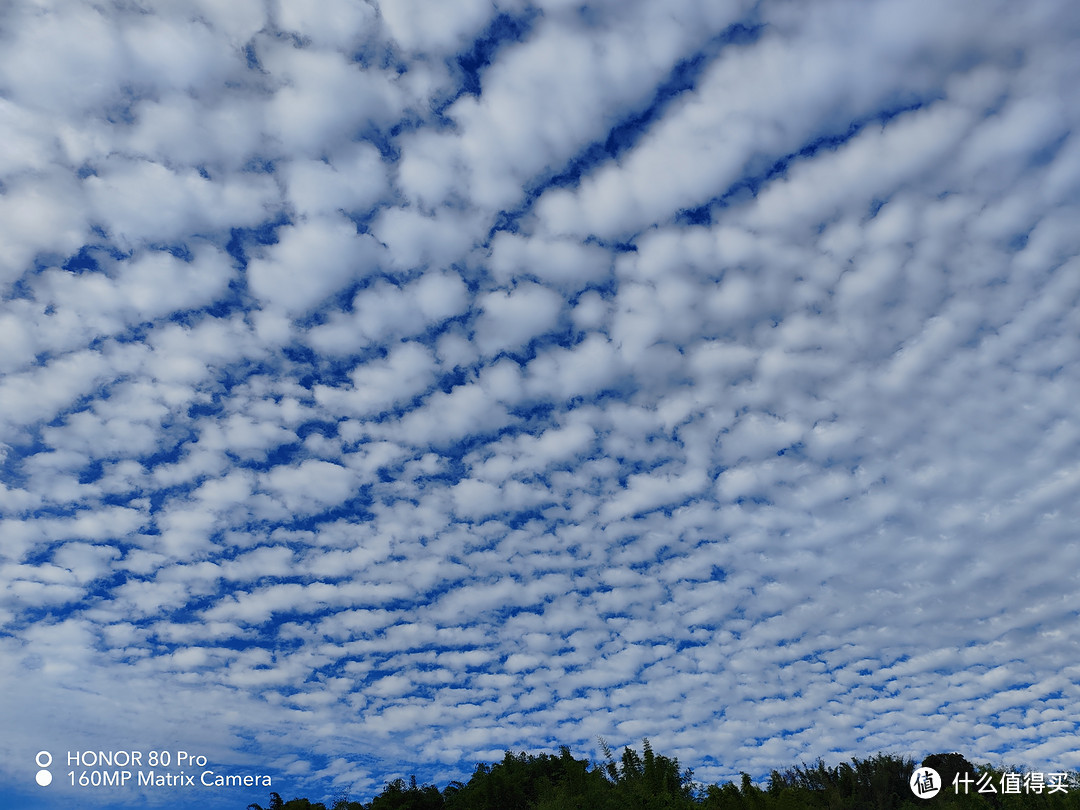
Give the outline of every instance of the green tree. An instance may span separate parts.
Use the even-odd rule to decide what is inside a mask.
[[[287,802],[286,801],[280,810],[326,810],[325,806],[322,802],[314,803],[305,798],[294,798]]]
[[[710,810],[744,810],[747,806],[742,794],[731,781],[725,783],[722,787],[716,784],[710,785],[706,788],[702,806]]]
[[[386,785],[382,793],[375,797],[367,806],[366,810],[441,810],[444,806],[444,799],[442,795],[434,785],[418,785],[415,776],[411,776],[408,785],[400,778]]]
[[[620,763],[616,764],[609,749],[604,741],[600,741],[606,760],[603,771],[613,784],[613,796],[617,807],[638,810],[679,810],[694,807],[692,771],[680,771],[678,760],[655,753],[647,737],[643,742],[643,753],[639,755],[636,751],[628,746],[623,750]]]
[[[958,784],[960,779],[974,780],[976,776],[976,768],[958,752],[930,754],[921,762],[921,767],[928,767],[934,769],[941,777],[943,794],[956,795],[954,781]]]
[[[265,810],[284,810],[284,802],[279,794],[275,792],[270,792],[270,801]],[[261,806],[256,803],[248,804],[248,810],[264,810]]]
[[[755,785],[750,775],[742,772],[739,784],[710,785],[700,791],[693,783],[691,772],[681,770],[677,759],[656,753],[646,738],[641,752],[626,746],[617,761],[601,738],[605,760],[597,764],[573,757],[567,747],[561,747],[557,756],[507,752],[501,762],[492,765],[478,763],[468,783],[450,782],[441,793],[434,785],[418,785],[416,779],[392,781],[366,805],[341,796],[331,810],[688,810],[699,807],[708,810],[995,810],[1080,810],[1080,774],[1069,774],[1067,790],[1050,792],[1049,776],[1042,792],[1006,792],[1002,786],[1008,780],[1013,787],[1024,778],[1017,767],[975,766],[958,753],[930,755],[922,763],[940,772],[945,788],[931,800],[917,799],[908,786],[915,766],[911,759],[881,753],[865,759],[854,758],[830,767],[824,761],[772,770],[765,790]],[[267,810],[327,810],[302,798],[285,803],[273,792]],[[960,784],[969,779],[968,792],[957,795],[952,785],[954,775]],[[259,804],[250,804],[248,810],[265,810]]]

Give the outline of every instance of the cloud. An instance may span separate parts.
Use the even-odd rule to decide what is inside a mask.
[[[598,734],[617,747],[647,737],[710,782],[820,758],[949,750],[1051,770],[1075,768],[1076,669],[1069,638],[1076,581],[1078,278],[1077,14],[1054,0],[1016,4],[789,3],[366,3],[200,3],[161,8],[20,1],[0,12],[0,243],[0,535],[0,712],[12,722],[4,784],[20,785],[21,751],[175,744],[211,755],[216,769],[266,769],[283,795],[370,797],[390,777],[466,778],[476,761],[564,743],[595,759]],[[77,795],[57,780],[49,797],[9,788],[8,805],[154,804],[154,794]],[[214,810],[251,801],[238,793],[192,796]]]
[[[403,343],[384,361],[366,363],[357,367],[351,374],[353,387],[349,392],[337,387],[323,386],[315,390],[316,401],[336,413],[361,416],[381,414],[399,403],[406,404],[411,398],[425,393],[434,382],[436,363],[430,351],[415,342]]]
[[[370,143],[351,144],[337,153],[333,165],[321,160],[298,160],[289,162],[281,170],[286,179],[289,200],[302,216],[323,216],[339,211],[365,213],[373,208],[387,193],[386,170],[376,149]]]
[[[281,499],[292,514],[315,511],[322,507],[333,505],[346,499],[354,490],[354,479],[348,470],[336,464],[319,460],[309,459],[292,468],[276,467],[267,474],[265,484],[272,493]]]
[[[107,158],[100,169],[100,174],[88,177],[84,182],[90,201],[93,222],[100,224],[122,246],[152,243],[176,243],[186,236],[214,229],[217,222],[235,222],[242,227],[256,225],[262,218],[267,200],[274,192],[269,178],[243,177],[230,182],[213,183],[192,169],[175,171],[155,162],[117,158],[111,160]]]
[[[268,306],[282,309],[293,315],[304,313],[352,280],[362,278],[372,271],[378,260],[380,248],[368,234],[358,234],[351,223],[341,217],[327,217],[284,228],[277,243],[266,250],[266,256],[252,261],[248,268],[248,283],[253,293]]]
[[[407,284],[399,285],[380,280],[356,294],[352,301],[351,312],[331,314],[327,322],[308,330],[308,340],[321,353],[331,355],[353,354],[370,347],[391,344],[397,339],[417,336],[438,327],[449,318],[463,314],[469,306],[467,289],[461,278],[451,272],[430,272]]]
[[[345,51],[359,39],[368,37],[375,24],[377,9],[371,4],[357,0],[332,0],[320,8],[320,14],[304,14],[297,7],[285,2],[274,3],[275,18],[278,24],[284,30],[298,34],[316,48],[329,48]]]
[[[504,291],[494,291],[483,296],[477,302],[480,313],[476,325],[475,341],[479,349],[486,354],[494,354],[500,351],[512,351],[527,343],[531,339],[552,330],[563,305],[563,299],[544,286],[526,282]]]
[[[544,240],[503,232],[493,239],[490,267],[499,283],[508,283],[520,275],[534,275],[539,282],[575,291],[591,284],[602,283],[608,275],[612,261],[608,253],[598,246],[583,244],[569,240]]]

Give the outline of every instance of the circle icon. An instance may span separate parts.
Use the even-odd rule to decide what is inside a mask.
[[[35,761],[39,768],[48,768],[52,763],[53,759],[51,753],[47,751],[41,751],[36,754]],[[43,763],[42,759],[43,757],[48,758]]]
[[[928,767],[922,767],[914,771],[909,781],[910,788],[915,795],[922,799],[929,799],[937,795],[942,787],[941,777],[937,771]]]
[[[38,785],[43,787],[51,784],[52,779],[52,775],[50,771],[43,769],[38,771],[35,778]]]

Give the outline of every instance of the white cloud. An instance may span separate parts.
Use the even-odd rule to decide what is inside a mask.
[[[344,501],[355,493],[355,478],[350,471],[336,464],[309,458],[295,467],[276,467],[265,476],[263,483],[274,495],[282,501],[290,512],[297,514],[316,512]]]
[[[258,55],[261,64],[283,84],[265,107],[267,132],[287,155],[316,157],[349,141],[359,130],[391,121],[400,110],[401,101],[388,75],[375,70],[364,70],[339,52],[294,48],[284,40],[264,38],[259,41]]]
[[[467,310],[469,303],[466,286],[454,272],[430,272],[405,285],[397,285],[379,280],[353,297],[351,313],[333,313],[326,323],[308,331],[308,341],[322,353],[330,355],[351,354],[374,344],[391,343],[396,339],[415,336]]]
[[[279,231],[279,241],[265,251],[267,256],[252,261],[248,268],[248,282],[254,294],[268,306],[282,309],[293,315],[302,314],[349,282],[365,277],[376,267],[381,250],[369,235],[357,233],[354,225],[340,217],[325,217],[285,227]]]
[[[280,170],[286,179],[290,200],[302,216],[321,216],[341,210],[348,212],[366,212],[382,199],[387,190],[386,170],[377,151],[370,144],[353,144],[337,152],[333,164],[318,160],[302,160],[289,163]]]
[[[219,183],[211,182],[193,169],[176,171],[155,162],[108,157],[101,167],[100,173],[83,181],[90,203],[93,222],[102,225],[124,248],[147,243],[174,243],[194,234],[216,232],[222,221],[242,226],[254,226],[263,219],[268,205],[276,201],[277,191],[269,177],[236,176]]]
[[[390,208],[383,212],[372,224],[372,233],[387,245],[394,267],[403,270],[410,270],[429,264],[436,268],[446,267],[468,250],[478,237],[482,236],[488,226],[475,217],[464,216],[445,209],[436,216],[427,216],[413,208]]]
[[[554,329],[563,305],[561,297],[542,285],[527,282],[516,285],[511,290],[497,290],[481,296],[477,303],[480,313],[475,326],[476,333],[475,342],[484,354],[495,354],[501,351],[516,351],[532,339]]]
[[[432,54],[451,54],[462,48],[470,37],[475,35],[492,14],[493,4],[484,0],[465,0],[450,6],[431,0],[400,0],[396,2],[380,2],[378,6],[384,24],[390,37],[404,49]]]
[[[602,282],[608,274],[611,263],[610,255],[599,246],[582,244],[571,240],[548,240],[537,238],[526,238],[520,235],[503,232],[497,235],[493,241],[490,266],[498,283],[507,285],[520,276],[531,276],[564,289],[577,290],[589,284]]]
[[[156,99],[141,99],[132,106],[136,121],[126,134],[125,145],[134,154],[159,162],[179,163],[194,167],[202,165],[215,172],[233,172],[241,170],[261,153],[265,153],[269,144],[263,123],[265,112],[257,99],[237,90],[222,90],[220,98],[208,103],[185,93],[175,93]],[[108,129],[92,124],[63,130],[59,135],[64,149],[73,164],[99,161],[109,154]]]
[[[540,354],[526,366],[526,388],[532,396],[547,396],[560,401],[570,400],[575,397],[587,397],[595,394],[614,383],[623,369],[620,359],[609,341],[600,335],[592,334],[575,347],[568,349],[558,347],[552,348]]]
[[[475,382],[455,387],[448,394],[438,390],[425,401],[423,408],[411,411],[402,418],[399,424],[387,429],[372,429],[377,434],[385,434],[415,445],[428,445],[443,446],[448,443],[460,440],[475,433],[496,431],[510,420],[505,408],[499,401],[491,399],[482,386]]]
[[[270,767],[284,792],[319,799],[342,787],[365,799],[393,774],[466,778],[473,761],[564,742],[594,759],[597,734],[616,746],[647,737],[710,781],[814,759],[959,749],[973,759],[1025,759],[1045,769],[1075,767],[1075,658],[1068,645],[1077,562],[1077,210],[1076,14],[1055,0],[1010,4],[715,2],[479,3],[184,3],[149,7],[21,0],[0,11],[0,243],[0,452],[1,712],[15,728],[35,728],[34,750],[168,739],[225,763]],[[3,761],[18,762],[25,739],[12,735]]]
[[[376,415],[395,406],[399,403],[406,404],[411,398],[425,393],[433,383],[436,366],[435,360],[429,350],[414,342],[401,344],[386,360],[369,362],[355,368],[351,374],[352,386],[350,390],[320,386],[315,389],[316,401],[336,413],[362,416]]]
[[[293,31],[309,41],[317,48],[328,47],[345,51],[359,39],[370,37],[375,24],[376,10],[374,6],[361,0],[328,0],[322,3],[317,14],[304,13],[304,9],[291,3],[278,0],[274,4],[277,24],[285,30]]]
[[[37,254],[46,251],[75,252],[88,225],[89,213],[76,202],[81,195],[78,187],[71,178],[59,174],[46,183],[32,182],[30,177],[17,175],[12,182],[5,179],[5,192],[0,199],[0,220],[4,242],[8,247],[0,261],[0,283],[6,291],[19,279]]]

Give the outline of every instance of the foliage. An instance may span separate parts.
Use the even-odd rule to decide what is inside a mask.
[[[433,784],[418,785],[415,777],[393,780],[367,804],[339,799],[330,810],[697,810],[919,810],[923,808],[996,810],[1080,810],[1080,773],[1068,775],[1068,790],[1007,792],[1006,785],[1014,786],[1021,769],[972,764],[959,753],[933,754],[920,763],[939,772],[944,788],[934,799],[917,799],[908,785],[916,765],[911,759],[883,753],[830,766],[823,761],[773,771],[765,788],[755,785],[748,774],[742,773],[738,787],[731,782],[703,786],[694,784],[690,770],[680,770],[678,760],[656,753],[646,738],[641,752],[627,746],[617,760],[602,739],[603,762],[575,759],[564,745],[558,755],[506,752],[502,761],[492,765],[478,763],[468,782],[450,781],[441,792]],[[266,810],[326,810],[325,806],[297,798],[285,803],[273,793]],[[954,777],[959,785],[970,779],[968,793],[953,790]],[[253,803],[250,810],[265,810]]]
[[[434,785],[418,786],[415,776],[412,776],[407,787],[403,779],[398,779],[386,785],[382,793],[375,797],[372,802],[357,810],[441,810],[445,806],[443,797]]]

